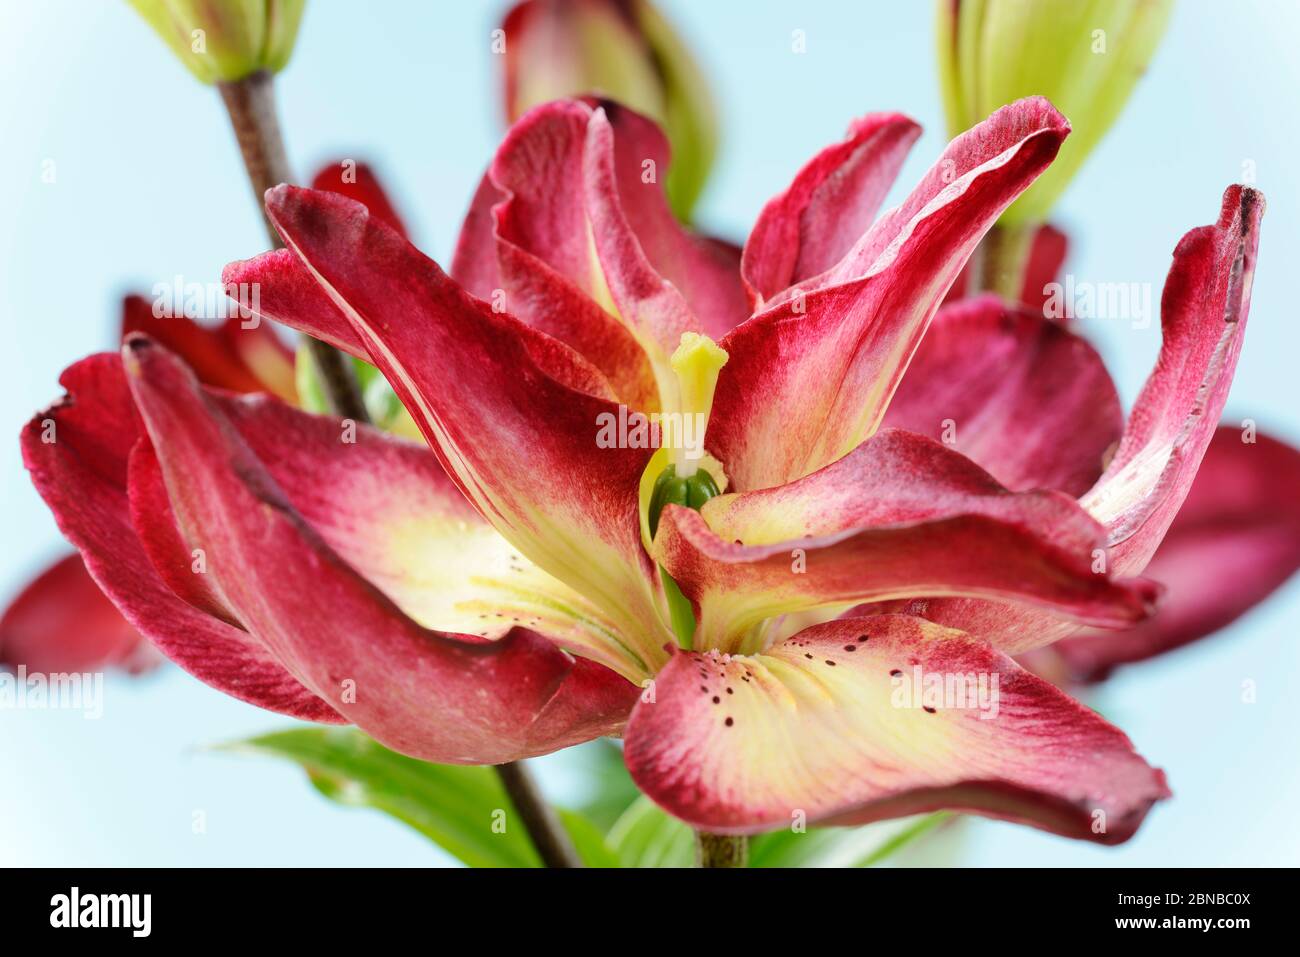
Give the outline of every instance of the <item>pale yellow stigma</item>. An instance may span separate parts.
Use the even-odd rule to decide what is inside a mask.
[[[671,428],[673,433],[669,445],[678,476],[686,478],[695,473],[704,454],[704,439],[719,374],[729,355],[707,336],[687,332],[682,334],[679,345],[670,359],[670,365],[676,377],[678,389],[678,421]]]

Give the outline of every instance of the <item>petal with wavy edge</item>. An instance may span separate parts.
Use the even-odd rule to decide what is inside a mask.
[[[1058,325],[1028,311],[1006,307],[998,297],[984,296],[946,306],[937,314],[890,403],[882,425],[906,429],[940,439],[984,467],[1010,489],[1052,488],[1077,496],[1088,490],[1101,474],[1106,456],[1113,451],[1123,430],[1123,417],[1117,392],[1098,354],[1086,341]]]
[[[279,186],[268,194],[267,210],[291,249],[304,261],[365,342],[371,356],[405,403],[451,477],[485,517],[525,556],[596,604],[617,623],[628,644],[649,666],[662,659],[667,634],[661,618],[652,567],[641,545],[637,504],[640,478],[653,449],[603,448],[597,440],[604,417],[620,415],[603,375],[565,345],[464,293],[433,263],[353,202],[328,194]]]
[[[1147,615],[1154,593],[1148,582],[1115,583],[1094,571],[1095,552],[1103,546],[1104,530],[1064,493],[1045,491],[1011,494],[974,463],[932,440],[901,430],[884,430],[843,459],[806,478],[781,487],[716,497],[697,512],[674,506],[665,508],[654,544],[655,555],[697,607],[696,648],[749,651],[762,644],[763,633],[753,631],[765,619],[789,612],[914,595],[942,594],[1016,598],[1094,624],[1127,625]]]
[[[634,380],[618,394],[636,408],[653,411],[660,403],[644,355],[626,353],[628,340],[660,357],[672,353],[683,331],[703,331],[718,339],[748,313],[734,247],[688,233],[676,224],[660,186],[668,161],[667,142],[653,122],[618,104],[588,98],[553,101],[529,111],[508,132],[471,204],[453,260],[452,275],[480,298],[500,288],[508,308],[526,321],[559,337],[592,360],[614,382]],[[671,387],[664,357],[659,369],[662,386]]]
[[[661,276],[650,261],[630,223],[619,193],[614,130],[603,108],[596,111],[587,126],[583,165],[584,200],[601,288],[596,294],[609,296],[613,311],[621,317],[648,355],[665,405],[676,407],[676,380],[668,361],[685,333],[704,331],[680,290]]]
[[[137,336],[125,343],[124,358],[129,384],[157,454],[177,522],[188,542],[204,549],[211,587],[291,673],[372,736],[394,749],[427,760],[455,763],[497,763],[550,751],[619,729],[638,687],[591,661],[572,658],[542,636],[518,626],[496,641],[423,629],[344,561],[302,517],[213,401],[205,397],[187,369],[157,345]]]
[[[951,143],[938,163],[902,205],[883,215],[836,267],[806,284],[810,290],[782,298],[729,334],[721,344],[731,358],[720,374],[708,436],[708,449],[722,462],[738,491],[771,486],[804,476],[844,455],[876,429],[893,392],[941,300],[981,237],[1001,212],[1049,164],[1069,130],[1068,123],[1044,99],[1034,98],[1011,104]]]
[[[740,274],[740,250],[729,244],[694,234],[683,228],[672,212],[661,184],[671,161],[668,139],[653,121],[627,107],[609,100],[588,101],[598,107],[590,122],[595,125],[603,118],[612,129],[612,161],[618,199],[633,234],[655,272],[680,292],[704,333],[717,340],[750,314],[750,305]],[[600,136],[592,137],[589,124],[587,147],[608,148]],[[589,191],[594,184],[588,179],[585,185]],[[591,197],[588,191],[588,212],[591,208]]]
[[[587,236],[580,184],[581,158],[589,109],[580,103],[563,101],[531,112],[511,129],[479,187],[466,217],[452,262],[451,276],[472,294],[506,308],[521,320],[571,346],[605,374],[618,397],[631,407],[645,412],[659,409],[658,389],[644,351],[623,323],[592,297],[599,285]]]
[[[678,653],[656,678],[653,699],[639,701],[626,728],[625,760],[635,781],[655,802],[699,829],[725,833],[754,833],[805,820],[848,825],[946,808],[1024,823],[1069,837],[1116,845],[1132,836],[1154,803],[1170,796],[1163,773],[1145,763],[1123,733],[1074,700],[981,642],[916,618],[883,616],[840,620],[813,627],[757,656]]]

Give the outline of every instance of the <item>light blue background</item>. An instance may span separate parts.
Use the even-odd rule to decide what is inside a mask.
[[[6,361],[0,391],[0,474],[4,492],[0,595],[7,596],[63,547],[53,521],[22,471],[16,438],[23,421],[58,394],[58,372],[76,357],[111,346],[119,295],[183,273],[187,280],[215,281],[224,262],[263,250],[264,236],[215,92],[196,85],[122,2],[4,0],[1,6],[0,299]],[[285,720],[230,700],[171,667],[141,681],[110,677],[103,720],[90,723],[75,713],[0,713],[0,864],[422,864],[447,860],[411,832],[377,814],[329,806],[291,766],[200,752],[199,746],[287,725]],[[1120,122],[1077,179],[1058,211],[1076,241],[1069,268],[1082,280],[1163,282],[1170,252],[1184,230],[1214,219],[1222,189],[1252,160],[1268,201],[1249,333],[1228,408],[1230,421],[1246,416],[1294,443],[1300,440],[1294,287],[1300,218],[1294,41],[1300,33],[1300,5],[1290,0],[1182,0],[1163,48]],[[1166,769],[1176,794],[1126,847],[1106,850],[999,823],[977,822],[968,836],[966,862],[982,864],[1300,864],[1296,706],[1300,585],[1293,581],[1281,594],[1211,642],[1123,673],[1094,703],[1125,728],[1148,759]],[[279,84],[291,161],[302,178],[324,161],[350,156],[376,161],[424,247],[445,264],[467,201],[501,131],[489,36],[503,3],[312,1],[293,62]],[[706,63],[723,107],[724,152],[701,213],[709,229],[740,238],[763,202],[855,115],[880,108],[905,110],[928,126],[899,182],[911,184],[943,145],[928,2],[663,2]],[[1156,354],[1159,332],[1103,322],[1091,325],[1126,400],[1131,400]],[[557,794],[575,794],[584,784],[552,760],[547,779]],[[1240,703],[1242,680],[1258,682],[1258,704]],[[806,30],[807,53],[790,52],[793,29]],[[194,811],[206,813],[207,834],[190,830]],[[56,162],[57,182],[40,182],[46,159]]]

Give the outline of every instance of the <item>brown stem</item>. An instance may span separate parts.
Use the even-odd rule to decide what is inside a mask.
[[[217,84],[230,119],[257,204],[262,211],[268,234],[274,247],[279,248],[284,244],[265,212],[263,198],[266,190],[292,180],[276,113],[273,76],[267,71],[258,71],[239,80]],[[337,416],[368,423],[369,418],[352,365],[343,354],[324,342],[306,336],[309,350],[332,410]]]
[[[524,762],[518,761],[494,766],[497,773],[515,809],[519,815],[544,865],[549,868],[577,868],[582,866],[570,839],[555,812],[542,796]]]
[[[701,831],[696,831],[696,863],[699,868],[743,868],[747,866],[749,838],[742,836],[724,835]]]
[[[979,246],[976,273],[978,280],[978,291],[995,293],[1010,303],[1019,303],[1035,227],[1031,225],[1017,225],[1013,226],[995,225],[988,232]]]

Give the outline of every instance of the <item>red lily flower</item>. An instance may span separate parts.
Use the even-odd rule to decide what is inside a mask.
[[[52,409],[60,441],[41,444],[37,418],[24,434],[24,455],[38,487],[114,602],[172,658],[212,685],[265,707],[322,721],[352,721],[388,746],[431,761],[504,762],[625,729],[627,764],[638,784],[664,807],[701,829],[747,834],[806,818],[850,824],[940,807],[959,808],[1111,844],[1129,838],[1167,786],[1118,730],[1009,658],[1037,636],[968,612],[972,635],[927,620],[934,608],[1001,609],[1005,619],[1122,628],[1147,615],[1155,590],[1137,575],[1179,507],[1205,447],[1198,422],[1217,418],[1244,326],[1262,199],[1250,189],[1230,188],[1219,224],[1190,232],[1178,249],[1165,298],[1165,353],[1104,476],[1095,431],[1043,430],[1021,446],[982,439],[999,457],[992,476],[957,450],[906,429],[879,427],[940,302],[984,232],[1053,159],[1069,124],[1041,97],[1010,105],[956,140],[901,206],[873,217],[916,126],[897,114],[864,118],[765,208],[743,254],[682,231],[647,169],[666,166],[666,145],[654,125],[615,105],[566,100],[533,110],[508,134],[474,199],[449,277],[378,217],[340,195],[281,186],[267,193],[267,209],[287,247],[228,267],[226,281],[260,283],[261,312],[377,364],[421,427],[427,447],[298,412],[268,397],[234,398],[203,389],[178,359],[143,336],[129,339],[122,356],[91,356],[63,375],[70,398]],[[669,450],[597,443],[599,423],[632,410],[709,415],[704,469],[725,492],[698,510],[667,504],[651,533],[645,503]],[[993,720],[959,707],[894,707],[895,676],[911,669],[997,678],[1001,707]],[[780,639],[781,616],[920,596],[915,612],[836,619]],[[678,646],[657,564],[670,573],[696,619],[691,650]],[[1084,358],[1046,343],[1041,354],[1066,362],[1093,391],[1105,389]],[[1011,408],[1030,408],[1037,376],[1019,376],[1004,396]],[[1037,349],[1046,334],[1011,324],[1013,340]],[[1011,491],[994,476],[1073,491]],[[205,556],[205,574],[190,573],[196,548]],[[1104,556],[1123,579],[1094,568]]]

